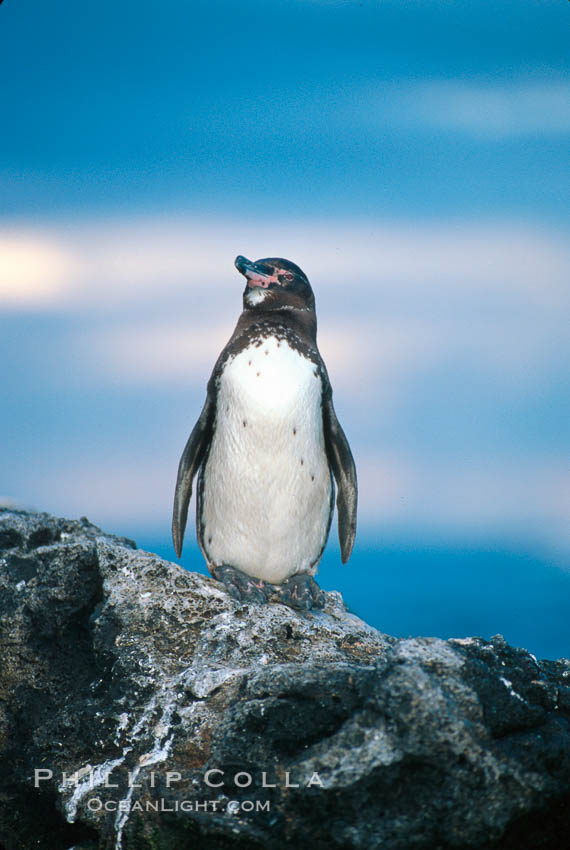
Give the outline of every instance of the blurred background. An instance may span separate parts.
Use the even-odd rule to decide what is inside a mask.
[[[507,0],[215,0],[76,3],[8,0],[0,8],[1,101],[0,168],[0,501],[72,517],[86,515],[106,530],[134,538],[140,546],[175,560],[170,540],[170,513],[178,459],[202,404],[210,371],[240,312],[243,280],[233,268],[234,256],[285,256],[304,268],[316,292],[320,346],[334,386],[336,410],[353,447],[360,479],[359,535],[350,565],[340,565],[335,522],[319,578],[323,588],[341,590],[349,607],[376,627],[396,635],[488,636],[497,633],[543,657],[570,654],[570,594],[566,377],[569,246],[568,157],[570,106],[568,71],[568,4],[552,0],[513,4]],[[204,572],[191,520],[182,565]]]

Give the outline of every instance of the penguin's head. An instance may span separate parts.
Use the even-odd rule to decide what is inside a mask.
[[[303,310],[314,310],[315,302],[311,286],[305,274],[294,262],[281,258],[264,258],[253,262],[240,255],[235,260],[235,265],[239,272],[246,277],[247,283],[244,293],[244,307],[249,308],[278,309],[288,306]]]

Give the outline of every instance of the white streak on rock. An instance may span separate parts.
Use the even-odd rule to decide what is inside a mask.
[[[512,696],[525,704],[526,701],[519,693],[515,691],[511,681],[503,677],[500,677],[500,680],[507,688]]]
[[[103,784],[111,774],[114,769],[120,765],[131,748],[126,748],[120,758],[112,760],[108,760],[99,765],[92,767],[89,763],[75,773],[77,782],[72,786],[74,790],[69,799],[65,802],[64,807],[66,819],[69,823],[75,822],[78,806],[85,795],[90,791]],[[69,789],[70,785],[61,783],[58,790],[63,794]]]

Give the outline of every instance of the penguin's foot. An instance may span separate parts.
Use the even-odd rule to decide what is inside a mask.
[[[325,604],[325,595],[316,582],[309,574],[297,574],[284,581],[281,585],[275,586],[272,589],[277,592],[280,602],[293,608],[300,610],[310,610],[314,608],[323,608]]]
[[[260,579],[256,579],[229,565],[221,565],[219,566],[211,567],[210,571],[214,579],[222,583],[231,597],[241,602],[250,602],[262,604],[267,603],[269,590],[274,588],[270,585],[268,585]]]

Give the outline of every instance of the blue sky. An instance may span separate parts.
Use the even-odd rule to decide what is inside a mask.
[[[229,336],[241,307],[242,280],[232,267],[235,254],[287,256],[304,267],[316,290],[321,348],[334,384],[336,406],[357,458],[361,486],[360,535],[367,545],[478,546],[523,550],[562,570],[568,564],[566,370],[569,243],[567,155],[570,130],[567,4],[558,2],[395,2],[290,0],[88,4],[5,0],[0,7],[0,51],[6,72],[0,92],[0,354],[3,370],[0,498],[61,514],[80,515],[134,538],[167,540],[174,477],[180,451],[199,411],[212,361]]]
[[[8,0],[0,14],[0,47],[8,74],[1,95],[9,132],[2,134],[2,187],[4,211],[15,215],[85,213],[91,208],[106,216],[111,209],[206,209],[216,213],[241,212],[246,206],[298,215],[300,205],[327,216],[387,214],[391,215],[494,214],[566,216],[564,160],[569,121],[566,84],[568,8],[557,0],[525,3],[453,2],[282,0],[191,2],[78,4],[70,1],[45,4]]]

